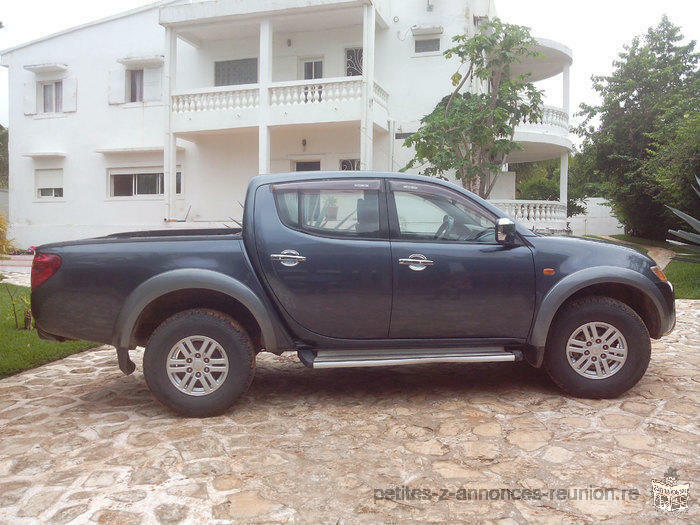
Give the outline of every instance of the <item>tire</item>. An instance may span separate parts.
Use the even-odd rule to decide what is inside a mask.
[[[637,313],[624,303],[608,297],[594,296],[576,300],[563,307],[556,317],[548,337],[544,362],[546,371],[555,384],[572,396],[597,399],[618,397],[631,388],[642,378],[649,364],[651,352],[650,336],[644,323]],[[615,332],[609,332],[610,327],[622,335],[621,339]],[[574,368],[574,364],[584,370],[577,372]]]
[[[179,313],[164,321],[154,332],[148,342],[144,356],[144,373],[147,385],[156,398],[172,411],[187,417],[209,417],[223,414],[248,389],[254,377],[255,365],[255,352],[251,341],[244,329],[228,316],[212,310],[196,309]]]

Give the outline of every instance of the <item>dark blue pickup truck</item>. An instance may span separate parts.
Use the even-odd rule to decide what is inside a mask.
[[[121,370],[128,374],[135,369],[128,350],[144,346],[144,377],[155,396],[173,410],[188,416],[209,416],[222,413],[249,387],[254,375],[256,352],[294,352],[311,369],[453,362],[504,362],[525,360],[535,367],[544,367],[557,385],[574,396],[598,398],[617,396],[637,384],[650,361],[650,338],[660,338],[675,326],[674,290],[654,261],[634,250],[592,240],[538,235],[514,222],[493,205],[450,183],[424,177],[372,172],[311,173],[255,176],[247,192],[242,229],[149,231],[117,234],[89,240],[51,244],[38,248],[32,271],[32,308],[40,335],[51,340],[84,339],[115,345]]]

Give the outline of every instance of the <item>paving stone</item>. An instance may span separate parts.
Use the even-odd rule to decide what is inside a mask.
[[[677,468],[680,481],[697,479],[698,421],[700,396],[700,302],[678,301],[678,330],[653,345],[651,365],[641,383],[617,400],[583,400],[561,395],[547,380],[524,364],[438,365],[381,369],[352,369],[311,373],[292,356],[259,355],[251,391],[225,415],[204,420],[178,418],[152,399],[141,372],[142,350],[132,351],[137,373],[124,378],[117,369],[114,348],[100,347],[0,381],[0,523],[57,523],[254,522],[353,523],[360,522],[589,523],[606,520],[612,523],[659,523],[665,519],[700,523],[700,506],[694,505],[681,516],[661,514],[650,502],[651,479],[661,478],[669,465]],[[481,501],[478,506],[455,502],[373,502],[374,489],[402,486],[455,489],[462,486],[499,488],[620,487],[639,489],[643,497],[634,502],[558,501]]]
[[[166,503],[160,505],[153,510],[159,523],[166,524],[175,524],[185,521],[188,515],[188,508],[184,505]]]
[[[73,520],[77,518],[88,511],[88,504],[79,504],[73,506],[67,507],[60,509],[51,517],[50,522],[56,524],[63,524],[68,523]]]

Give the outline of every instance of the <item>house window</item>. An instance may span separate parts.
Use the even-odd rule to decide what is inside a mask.
[[[53,81],[51,82],[40,83],[41,105],[41,113],[60,113],[63,109],[63,81]]]
[[[231,60],[215,62],[215,86],[241,85],[244,84],[254,84],[258,82],[258,58],[249,58],[247,59]]]
[[[126,169],[110,170],[110,197],[159,196],[164,194],[165,183],[163,170],[154,169],[153,171],[137,168],[133,170]],[[182,194],[182,174],[178,171],[176,174],[175,189],[177,195]]]
[[[131,70],[127,70],[127,75],[128,97],[129,102],[142,102],[144,99],[144,69],[133,69]]]
[[[362,65],[363,61],[363,48],[347,48],[345,51],[345,76],[361,76],[363,71]]]
[[[440,38],[432,38],[430,39],[421,39],[415,41],[415,53],[425,53],[440,52]]]
[[[63,197],[63,169],[37,169],[35,172],[35,179],[36,197],[43,200],[46,199],[59,198]]]
[[[358,171],[361,169],[360,166],[361,164],[360,159],[345,159],[340,161],[340,171]]]
[[[303,60],[303,78],[306,80],[323,78],[323,61],[320,59],[316,59],[312,60]]]

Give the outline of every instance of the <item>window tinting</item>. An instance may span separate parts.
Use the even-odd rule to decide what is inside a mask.
[[[239,85],[246,84],[253,84],[258,82],[258,58],[250,58],[246,59],[232,60],[215,62],[215,86]]]
[[[418,53],[435,52],[440,51],[440,41],[439,37],[434,39],[424,39],[415,41],[415,52]]]
[[[338,237],[354,237],[377,238],[380,234],[379,205],[379,191],[364,181],[344,181],[344,186],[338,183],[338,188],[321,188],[318,183],[308,183],[308,188],[303,184],[295,184],[287,190],[283,184],[274,189],[278,212],[283,223],[290,227],[308,232],[307,233]]]

